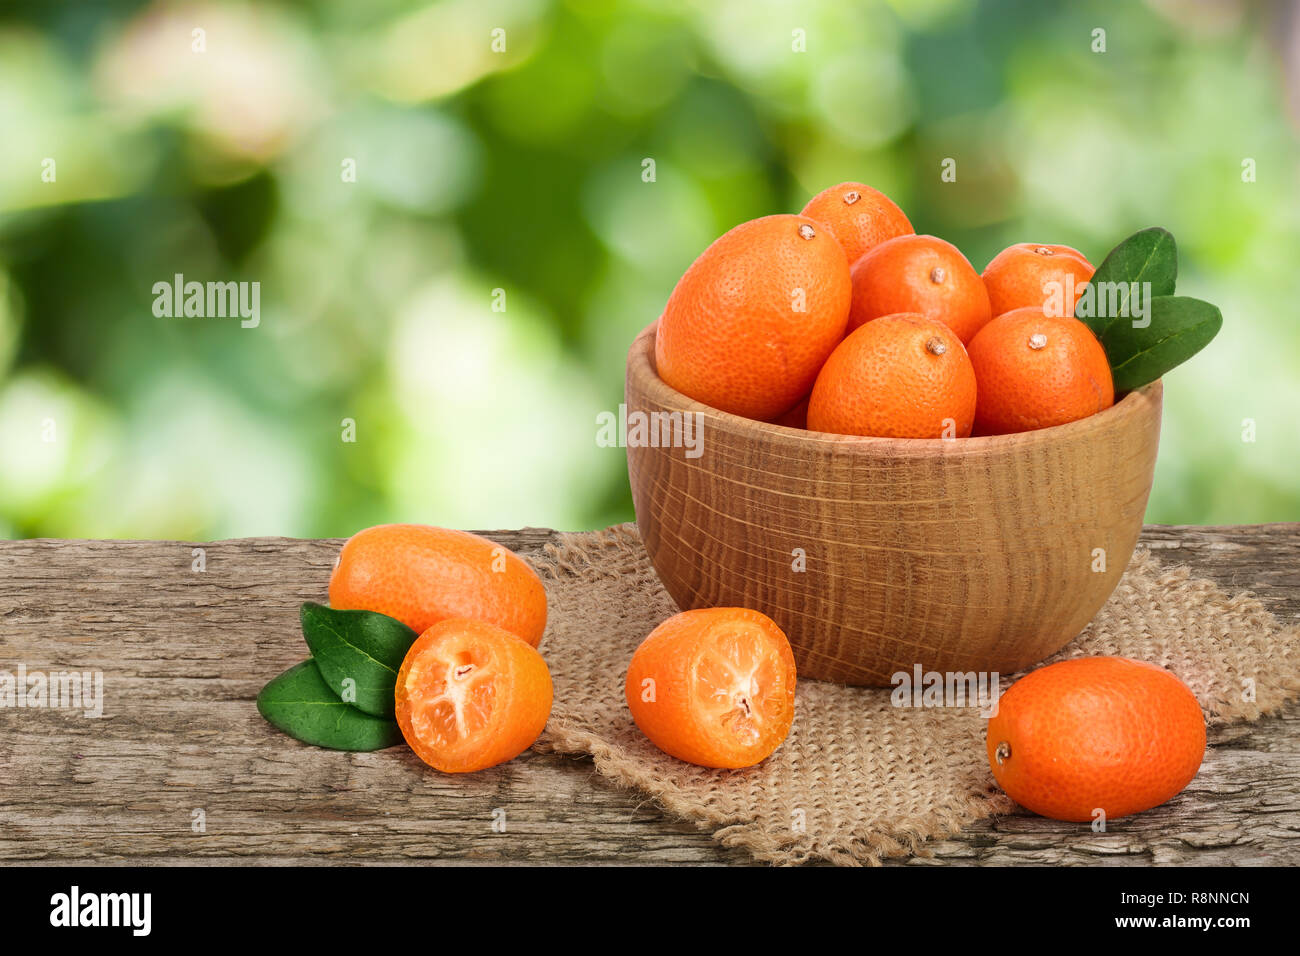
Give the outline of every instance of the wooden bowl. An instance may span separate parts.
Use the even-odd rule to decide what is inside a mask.
[[[787,632],[801,676],[854,684],[888,684],[899,671],[1010,672],[1042,660],[1074,638],[1099,610],[1120,580],[1140,534],[1158,447],[1162,389],[1160,381],[1133,392],[1104,412],[1070,424],[1020,434],[955,440],[863,438],[800,430],[744,419],[695,402],[659,379],[654,360],[655,323],[643,331],[630,348],[626,384],[629,473],[639,531],[664,587],[680,607],[743,606],[766,612]],[[637,430],[637,422],[680,422],[654,413],[689,414],[701,429],[697,448]]]

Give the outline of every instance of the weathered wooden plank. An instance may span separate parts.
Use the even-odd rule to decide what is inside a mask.
[[[207,543],[67,541],[0,542],[0,668],[95,669],[105,672],[105,717],[96,721],[58,710],[0,710],[0,861],[138,863],[369,863],[435,861],[443,863],[747,863],[744,852],[719,848],[707,833],[664,816],[643,795],[614,789],[583,759],[529,753],[514,762],[467,778],[428,773],[410,753],[338,754],[298,745],[276,734],[256,713],[251,701],[266,679],[306,655],[297,630],[297,605],[321,598],[340,541],[260,538]],[[899,865],[1234,863],[1300,863],[1300,706],[1282,716],[1214,731],[1204,769],[1182,799],[1129,821],[1115,821],[1105,835],[1023,814],[985,822],[932,847],[933,855]],[[1147,528],[1142,541],[1171,563],[1183,563],[1233,589],[1254,589],[1283,619],[1300,619],[1300,525],[1273,525],[1244,528]],[[529,529],[486,534],[525,554],[541,549],[554,532]],[[192,571],[193,547],[205,549],[207,571]],[[505,833],[492,829],[496,810],[505,810]],[[206,815],[202,833],[191,828],[195,809]]]

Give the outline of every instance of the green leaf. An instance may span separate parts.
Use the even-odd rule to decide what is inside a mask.
[[[291,668],[268,683],[258,695],[257,706],[263,717],[274,726],[295,739],[317,746],[346,751],[373,751],[393,746],[403,739],[396,722],[368,715],[341,701],[325,682],[314,660],[309,659]]]
[[[411,628],[392,618],[376,612],[363,610],[338,610],[308,601],[302,605],[300,614],[304,636],[325,681],[338,697],[368,714],[381,717],[393,717],[395,681],[404,657],[417,636]]]
[[[1189,297],[1163,296],[1152,299],[1149,305],[1149,326],[1135,329],[1132,320],[1119,321],[1110,326],[1102,342],[1111,365],[1116,393],[1129,391],[1156,380],[1170,370],[1193,356],[1212,340],[1222,326],[1222,315],[1218,308],[1209,303]]]
[[[1177,274],[1177,253],[1175,240],[1171,233],[1159,227],[1152,227],[1133,234],[1114,247],[1101,263],[1076,307],[1075,316],[1087,324],[1099,338],[1103,338],[1111,326],[1119,322],[1126,324],[1131,320],[1130,310],[1133,286],[1150,283],[1149,293],[1145,288],[1139,293],[1147,305],[1153,297],[1174,295]]]

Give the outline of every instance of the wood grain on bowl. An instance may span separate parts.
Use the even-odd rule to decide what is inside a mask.
[[[665,589],[682,608],[745,605],[776,619],[790,638],[801,677],[886,686],[899,671],[1013,671],[1045,658],[1071,640],[1098,611],[1119,581],[1141,531],[1158,446],[1162,388],[1159,381],[1130,394],[1102,413],[1063,426],[1012,435],[949,440],[860,438],[791,429],[732,416],[694,401],[661,382],[654,369],[654,323],[639,335],[629,353],[626,387],[628,416],[691,413],[701,428],[698,447],[628,441],[628,464],[638,527]]]

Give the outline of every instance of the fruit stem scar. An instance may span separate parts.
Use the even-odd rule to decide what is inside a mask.
[[[946,276],[945,270],[941,267],[935,267],[930,273],[930,278],[932,282],[937,284],[943,282]]]
[[[932,337],[926,342],[925,347],[927,351],[936,356],[945,354],[947,350],[947,346],[942,340],[937,337]]]
[[[1047,346],[1047,338],[1045,334],[1041,333],[1036,333],[1030,336],[1028,344],[1031,349],[1039,350]]]
[[[1000,767],[1011,755],[1011,748],[1009,743],[1005,741],[1001,741],[997,746],[995,753],[995,759]]]
[[[798,233],[804,240],[809,240],[815,237],[816,233],[812,226],[806,223],[799,225]]]
[[[1045,247],[1038,247],[1034,249],[1035,253],[1039,255],[1050,256],[1054,254],[1053,250]]]
[[[844,194],[843,200],[846,205],[851,205],[855,203],[859,200],[860,196],[857,191],[850,191]]]

